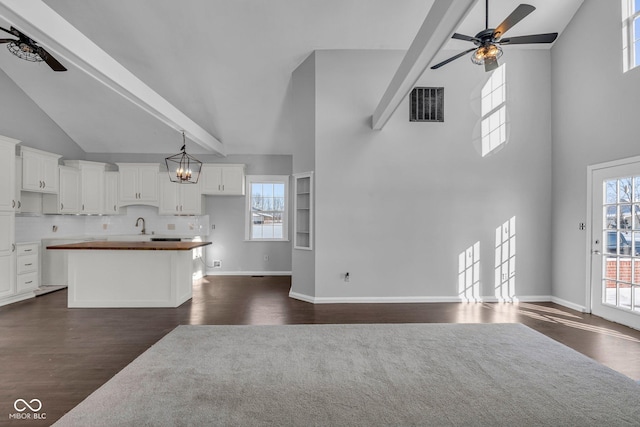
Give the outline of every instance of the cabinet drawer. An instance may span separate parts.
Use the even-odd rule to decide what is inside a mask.
[[[26,255],[17,257],[17,274],[20,274],[32,272],[38,272],[38,254],[35,255]]]
[[[32,272],[34,273],[21,274],[17,276],[17,288],[16,290],[18,294],[23,292],[35,290],[39,285],[38,276],[38,272]]]
[[[28,255],[36,255],[38,254],[39,246],[36,242],[32,244],[18,244],[17,247],[17,256]]]

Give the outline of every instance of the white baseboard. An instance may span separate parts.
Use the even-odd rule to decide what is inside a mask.
[[[397,297],[315,297],[291,291],[290,290],[289,297],[314,304],[332,304],[355,303],[467,303],[466,299],[453,296],[449,297],[419,296]],[[551,296],[519,296],[512,302],[548,302],[552,301]],[[504,302],[495,297],[483,297],[476,302]]]
[[[462,302],[462,299],[458,297],[378,297],[314,297],[307,295],[294,292],[290,292],[289,295],[292,298],[316,304],[369,303],[423,303],[446,302]]]
[[[589,313],[590,311],[584,306],[577,304],[573,303],[569,301],[552,296],[551,298],[551,302],[555,303],[574,310],[584,313]]]
[[[300,300],[305,302],[314,303],[315,298],[307,295],[298,293],[291,291],[289,293],[289,297],[295,299]]]
[[[217,270],[207,270],[206,275],[215,276],[289,276],[293,273],[290,271],[222,271],[215,269]]]

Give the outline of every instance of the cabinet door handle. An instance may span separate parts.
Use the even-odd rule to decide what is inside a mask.
[[[84,212],[85,208],[85,206],[83,203],[82,205],[82,209]]]
[[[18,201],[18,208],[21,208],[21,201]]]
[[[23,251],[27,252],[31,252],[33,250],[31,249],[26,249]]]
[[[113,208],[114,212],[118,210],[117,209],[115,203]]]
[[[222,186],[222,191],[226,190],[225,189],[224,183]]]
[[[25,284],[30,284],[34,282],[32,281],[27,281],[29,282],[25,282]]]
[[[176,211],[179,211],[179,207],[180,206],[176,205]]]
[[[12,200],[12,208],[15,208],[16,207],[16,203],[15,200]]]
[[[26,266],[30,266],[34,264],[31,263],[30,263],[23,264]]]
[[[13,242],[12,245],[12,251],[10,252],[14,252],[16,250],[16,246]]]
[[[61,210],[65,209],[64,208],[64,206],[62,202],[61,204]]]
[[[44,183],[41,181],[39,181],[39,187],[42,188],[43,188],[42,184]]]
[[[46,181],[43,181],[43,188],[46,188]]]
[[[218,188],[219,192],[221,190],[221,186],[219,183]]]

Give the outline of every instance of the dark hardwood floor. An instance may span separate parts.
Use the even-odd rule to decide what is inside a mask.
[[[640,380],[640,332],[590,315],[577,312],[552,303],[482,304],[435,303],[425,304],[337,304],[315,305],[288,298],[290,277],[254,277],[210,276],[194,286],[194,298],[176,309],[66,309],[67,294],[64,290],[0,308],[0,424],[49,426],[179,324],[223,324],[246,325],[336,323],[522,323],[636,380]],[[8,420],[9,414],[16,412],[12,405],[18,398],[41,400],[46,419],[38,421]]]

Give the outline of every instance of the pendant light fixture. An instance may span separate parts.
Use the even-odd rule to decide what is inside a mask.
[[[186,153],[186,140],[184,131],[182,131],[183,141],[181,152],[166,158],[165,161],[170,180],[177,183],[184,184],[197,184],[202,166],[202,162],[198,160],[194,157]]]

